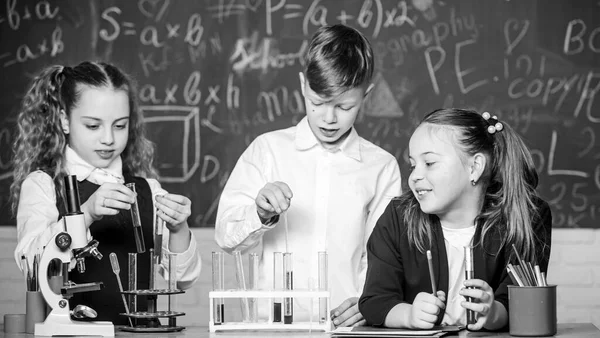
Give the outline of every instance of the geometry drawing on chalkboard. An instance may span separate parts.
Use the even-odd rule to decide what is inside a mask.
[[[363,104],[361,112],[365,116],[374,117],[397,118],[403,117],[404,113],[398,103],[389,85],[381,73],[377,73],[373,79],[374,87],[368,95]]]
[[[161,182],[178,183],[186,183],[200,166],[200,116],[198,107],[182,106],[141,106],[148,137],[156,145],[157,165]]]

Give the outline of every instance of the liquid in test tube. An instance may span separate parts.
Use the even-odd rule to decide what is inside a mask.
[[[141,223],[138,203],[136,199],[132,205],[130,210],[133,224],[134,234],[136,243],[137,253],[144,253],[146,249],[145,250],[145,245],[142,227]],[[135,183],[127,183],[126,186],[135,193],[136,192]]]
[[[465,280],[473,279],[474,277],[473,250],[473,246],[464,246],[465,264]],[[475,312],[472,310],[468,309],[466,310],[467,320],[467,324],[476,324]],[[472,297],[465,297],[468,302],[472,301]],[[469,287],[467,288],[471,289],[474,287]]]
[[[251,253],[249,256],[249,272],[250,290],[259,290],[258,284],[259,278],[259,257],[257,253]],[[258,298],[249,298],[250,322],[258,322]]]
[[[318,253],[318,275],[319,291],[328,291],[328,256],[326,251],[322,251]],[[328,317],[327,304],[327,298],[319,298],[319,321],[321,324],[326,322]]]
[[[293,290],[293,264],[292,253],[287,252],[283,254],[284,266],[284,276],[285,290]],[[284,324],[293,324],[293,297],[284,297]]]
[[[283,267],[283,252],[274,252],[273,259],[274,268],[273,271],[274,272],[273,279],[273,291],[284,291],[283,282],[284,278]],[[281,322],[282,318],[282,298],[279,297],[274,299],[273,308],[273,322]]]
[[[213,287],[213,291],[224,291],[224,261],[223,252],[212,252],[212,267]],[[215,298],[213,302],[213,323],[218,326],[224,322],[224,305],[223,298]]]

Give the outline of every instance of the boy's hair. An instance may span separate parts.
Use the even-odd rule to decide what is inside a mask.
[[[372,47],[369,42],[360,32],[353,28],[339,24],[329,26],[324,26],[318,29],[313,36],[304,59],[305,64],[304,69],[305,76],[311,89],[319,95],[325,97],[332,97],[354,88],[368,85],[372,78],[374,70],[374,63]]]
[[[428,124],[444,128],[453,134],[455,147],[466,157],[482,152],[488,160],[483,174],[478,182],[483,185],[485,192],[483,207],[475,222],[477,226],[481,226],[481,236],[479,242],[473,245],[481,245],[485,249],[485,241],[495,232],[501,233],[503,240],[502,246],[513,244],[529,261],[535,261],[536,253],[542,248],[536,248],[536,238],[531,223],[539,215],[535,201],[537,197],[536,189],[538,181],[538,177],[530,151],[516,132],[502,120],[503,130],[493,133],[487,132],[490,123],[474,110],[452,109],[437,109],[424,117],[421,124]],[[426,245],[431,246],[432,237],[431,226],[437,216],[426,214],[422,211],[412,191],[408,190],[401,197],[404,221],[408,228],[407,234],[410,242],[416,246],[420,252],[425,252]]]
[[[77,105],[84,88],[107,88],[124,91],[128,94],[130,114],[129,119],[129,135],[126,147],[121,155],[123,162],[123,171],[134,175],[155,177],[156,173],[152,165],[154,150],[153,144],[146,138],[142,116],[138,108],[136,87],[132,79],[118,68],[110,64],[85,61],[73,68],[55,65],[45,68],[32,82],[23,100],[17,120],[17,137],[13,145],[13,181],[11,185],[12,212],[16,215],[21,186],[28,174],[36,170],[42,170],[52,177],[58,197],[64,197],[63,178],[66,174],[64,153],[67,145],[67,137],[62,130],[60,118],[61,110],[69,117],[73,108]]]

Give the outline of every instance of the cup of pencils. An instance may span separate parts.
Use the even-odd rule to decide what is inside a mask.
[[[507,269],[508,273],[515,285],[508,285],[509,307],[509,332],[511,336],[552,336],[556,334],[557,330],[557,315],[556,292],[556,285],[548,285],[546,281],[545,274],[541,272],[539,266],[522,260],[513,245],[519,264],[508,264]]]
[[[27,287],[26,296],[25,332],[34,334],[35,324],[45,321],[46,315],[46,304],[39,287],[39,268],[40,254],[35,254],[33,262],[33,268],[29,270],[29,261],[24,257],[22,257],[26,279],[26,285]]]

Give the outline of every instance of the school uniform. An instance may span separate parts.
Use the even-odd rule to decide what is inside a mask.
[[[69,301],[71,308],[79,304],[90,306],[99,314],[95,320],[107,320],[116,325],[128,324],[127,317],[119,315],[125,311],[116,279],[110,263],[109,254],[113,251],[117,256],[121,270],[120,276],[124,289],[128,290],[128,253],[137,252],[130,210],[122,210],[115,216],[106,216],[90,225],[87,232],[88,240],[94,239],[99,242],[98,249],[104,257],[99,261],[91,257],[85,259],[86,271],[81,275],[75,268],[69,272],[69,279],[74,283],[102,282],[104,286],[102,290],[75,294]],[[17,215],[17,225],[18,241],[14,257],[20,265],[21,254],[30,257],[40,252],[52,237],[64,229],[62,218],[66,212],[64,201],[56,195],[54,182],[48,174],[38,170],[28,175],[22,185]],[[67,147],[65,155],[67,172],[77,176],[80,199],[82,204],[104,183],[135,183],[146,252],[137,256],[138,289],[148,289],[150,264],[149,249],[153,247],[154,219],[155,215],[154,196],[166,193],[156,180],[137,177],[122,172],[122,163],[120,158],[114,161],[109,168],[103,169],[94,168],[77,155],[71,148]],[[185,289],[190,287],[200,275],[201,263],[194,236],[192,233],[188,249],[177,255],[177,267],[178,288]],[[169,231],[164,230],[162,248],[164,262],[168,254]],[[146,297],[138,297],[138,311],[147,311]],[[162,275],[166,276],[167,272],[161,268]]]
[[[369,265],[364,290],[359,302],[359,308],[369,325],[382,326],[389,311],[398,304],[403,303],[412,304],[418,293],[423,292],[431,293],[432,290],[426,254],[418,251],[415,246],[409,244],[406,225],[403,220],[403,213],[399,199],[394,199],[390,203],[378,222],[367,244]],[[507,264],[515,261],[509,261],[512,254],[512,245],[505,245],[500,249],[501,244],[505,237],[504,233],[496,231],[490,233],[490,238],[484,243],[485,249],[480,245],[473,248],[474,270],[474,278],[486,281],[494,291],[494,298],[509,311],[507,285],[513,284],[506,270]],[[431,249],[437,289],[445,292],[448,299],[453,299],[455,295],[449,295],[449,265],[443,231],[438,218],[432,214],[432,245]],[[551,212],[547,203],[536,197],[535,202],[540,215],[531,222],[541,250],[537,255],[540,268],[543,272],[547,271],[550,252],[552,220]],[[481,236],[481,227],[476,225],[472,243],[478,243]],[[438,316],[437,324],[441,323],[445,313],[443,309]],[[455,299],[459,302],[463,299]]]
[[[400,173],[396,159],[386,151],[360,137],[353,127],[338,149],[332,151],[323,147],[312,132],[305,116],[296,126],[267,133],[256,138],[240,157],[221,195],[217,214],[215,238],[219,246],[229,253],[234,250],[253,251],[260,253],[259,276],[259,288],[267,290],[273,289],[273,252],[293,252],[294,288],[299,289],[317,288],[318,284],[318,251],[327,251],[329,262],[329,288],[331,292],[331,307],[337,307],[348,297],[358,297],[361,292],[366,271],[366,242],[377,220],[390,200],[401,193]],[[293,194],[290,207],[274,224],[263,225],[258,217],[255,197],[267,182],[281,181],[289,186]],[[300,300],[294,303],[297,309],[306,309]]]

